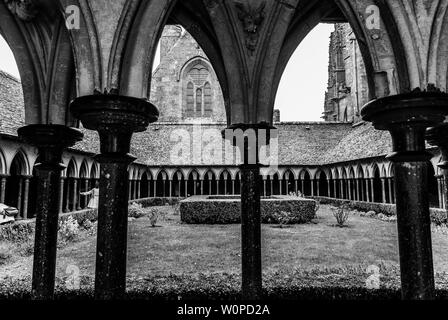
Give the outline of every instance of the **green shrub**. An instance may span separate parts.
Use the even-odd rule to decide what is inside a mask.
[[[349,208],[347,205],[343,205],[339,207],[331,207],[331,209],[333,212],[333,214],[336,219],[337,225],[340,227],[344,227],[349,217]]]
[[[0,243],[0,266],[8,263],[11,258],[12,258],[14,249],[12,244],[11,243],[7,243],[4,242]]]
[[[300,219],[298,219],[297,215],[293,214],[292,212],[282,211],[280,213],[276,212],[272,215],[273,222],[280,224],[281,226],[286,225],[296,224],[299,223]]]
[[[136,218],[136,219],[141,217],[144,216],[145,212],[141,204],[140,204],[133,202],[128,208],[128,217]]]
[[[149,219],[152,227],[155,227],[158,219],[159,217],[160,212],[156,209],[150,209],[149,214]]]
[[[34,232],[34,223],[18,222],[13,224],[9,224],[5,226],[0,226],[0,241],[2,240],[16,242],[24,242],[28,241],[33,236]]]
[[[202,197],[195,197],[189,198],[180,202],[181,221],[190,224],[234,224],[241,222],[241,203],[239,198],[236,199],[231,197],[221,200],[210,200],[209,197],[204,196]],[[278,223],[276,218],[282,215],[282,211],[290,213],[294,215],[294,223],[306,223],[312,220],[315,216],[316,202],[313,200],[288,197],[278,197],[261,200],[261,217],[262,223]]]
[[[58,229],[59,237],[60,241],[64,242],[75,241],[78,236],[80,230],[79,229],[79,225],[77,221],[71,216],[70,216],[65,219],[61,220],[59,223],[59,231]]]

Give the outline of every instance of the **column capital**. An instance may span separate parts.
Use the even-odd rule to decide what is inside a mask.
[[[394,162],[421,161],[427,161],[433,156],[426,151],[425,140],[425,133],[427,128],[431,127],[443,122],[448,112],[448,94],[440,92],[416,90],[410,93],[396,95],[384,97],[370,102],[361,110],[362,119],[372,122],[375,128],[381,130],[388,130],[391,134],[393,142],[393,153],[386,158]]]
[[[247,167],[247,165],[252,166],[262,167],[263,165],[259,163],[259,152],[261,147],[269,145],[272,137],[278,133],[276,128],[268,123],[262,122],[263,123],[250,124],[240,123],[231,125],[222,131],[222,135],[223,139],[229,140],[234,147],[239,147],[241,155],[242,162],[241,166]],[[269,168],[269,164],[264,166]]]
[[[127,154],[130,152],[130,142],[133,133],[145,131],[149,124],[158,120],[159,113],[156,107],[147,100],[133,97],[114,95],[97,94],[93,95],[79,97],[72,101],[70,108],[74,116],[81,120],[85,128],[98,131],[101,142],[101,153],[103,156],[98,159],[100,160],[113,154],[119,154],[123,156],[123,161],[131,161],[132,157]]]
[[[33,124],[18,129],[18,136],[23,141],[38,148],[39,150],[39,155],[40,163],[36,164],[36,167],[41,168],[50,168],[52,169],[56,167],[61,170],[66,167],[61,162],[62,153],[64,149],[73,146],[83,138],[83,134],[79,130],[62,125],[49,125]]]

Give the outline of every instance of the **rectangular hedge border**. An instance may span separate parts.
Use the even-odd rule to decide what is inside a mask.
[[[307,197],[312,199],[319,200],[321,204],[339,205],[346,204],[351,208],[349,209],[356,210],[366,212],[373,211],[377,213],[381,213],[390,216],[396,216],[396,205],[392,204],[376,203],[360,201],[345,200],[326,197]],[[437,208],[430,208],[431,221],[436,224],[439,225],[448,223],[447,215],[447,211],[443,209]]]
[[[234,224],[241,223],[241,201],[239,197],[231,196],[194,196],[180,202],[180,208],[181,222],[189,224]],[[275,214],[279,214],[283,211],[290,212],[295,216],[297,223],[303,223],[308,222],[315,217],[315,209],[316,203],[310,199],[301,198],[286,196],[277,196],[270,198],[262,198],[261,205],[261,217],[262,223],[276,223]]]
[[[0,241],[25,241],[34,233],[35,227],[35,218],[31,219],[25,220],[20,220],[13,223],[0,226]],[[59,215],[59,221],[63,221],[72,216],[80,225],[84,220],[96,221],[98,217],[97,209],[87,209],[78,211],[66,213]],[[143,199],[133,200],[129,201],[129,204],[134,203],[141,204],[144,208],[156,206],[173,205],[177,205],[182,198],[145,198]]]

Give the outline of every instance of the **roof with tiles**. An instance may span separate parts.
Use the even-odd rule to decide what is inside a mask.
[[[276,124],[279,135],[279,165],[319,165],[349,161],[385,155],[391,148],[391,140],[388,133],[375,130],[371,125],[366,123],[355,126],[345,123],[317,122],[284,122]],[[181,165],[181,164],[173,159],[173,151],[178,150],[181,139],[188,145],[185,150],[189,150],[191,161],[183,164],[184,165],[200,165],[229,164],[214,161],[210,158],[201,159],[194,156],[197,149],[193,149],[193,143],[199,141],[201,136],[203,137],[203,150],[212,147],[226,149],[220,134],[221,130],[225,128],[225,123],[205,123],[201,125],[170,123],[157,123],[151,125],[146,132],[135,134],[132,143],[131,152],[138,158],[137,162],[151,166]],[[2,113],[0,120],[0,134],[17,135],[17,129],[24,125],[24,113],[22,88],[19,80],[4,72],[0,72],[0,106]],[[76,145],[73,149],[96,154],[99,150],[99,140],[97,132],[81,129],[85,135],[84,140]]]

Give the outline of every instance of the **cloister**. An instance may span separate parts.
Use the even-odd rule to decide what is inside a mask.
[[[13,50],[19,69],[23,87],[26,125],[18,130],[19,138],[37,149],[31,156],[25,151],[2,157],[2,168],[2,192],[8,197],[8,183],[25,191],[18,203],[23,206],[32,183],[37,190],[34,210],[36,225],[32,291],[36,299],[50,299],[54,295],[58,213],[83,207],[73,190],[82,189],[95,178],[99,180],[98,234],[95,289],[96,299],[120,298],[125,292],[126,268],[127,211],[128,199],[152,194],[175,195],[191,190],[204,193],[222,191],[224,181],[235,181],[235,192],[241,192],[242,236],[242,294],[245,299],[259,299],[262,293],[260,198],[263,193],[285,193],[302,188],[305,194],[328,194],[342,198],[352,198],[396,203],[400,258],[402,293],[404,299],[432,299],[435,295],[429,212],[430,202],[429,190],[435,187],[438,199],[446,199],[448,167],[445,117],[448,113],[447,77],[448,63],[447,0],[407,0],[403,1],[371,0],[231,0],[120,0],[6,0],[0,2],[0,32]],[[129,168],[136,158],[130,154],[132,135],[144,131],[160,117],[157,107],[149,102],[152,67],[158,40],[166,24],[182,25],[198,42],[209,58],[222,87],[228,130],[273,130],[273,105],[280,79],[290,57],[312,28],[321,23],[348,22],[356,34],[365,64],[370,102],[361,109],[361,116],[379,130],[389,130],[393,142],[388,159],[366,163],[339,164],[322,168],[282,167],[275,177],[263,179],[263,167],[258,161],[259,150],[247,144],[240,150],[244,162],[237,168],[224,168],[220,171],[196,170],[192,168],[142,168],[138,164]],[[98,131],[101,151],[91,160],[65,158],[67,150],[83,139],[80,123],[84,130]],[[425,138],[442,151],[437,158],[426,149]],[[224,192],[233,192],[233,183],[224,183]],[[249,163],[248,159],[255,155],[257,163]],[[34,182],[27,180],[35,169]],[[199,187],[190,186],[199,180]],[[444,200],[435,204],[443,207]]]

